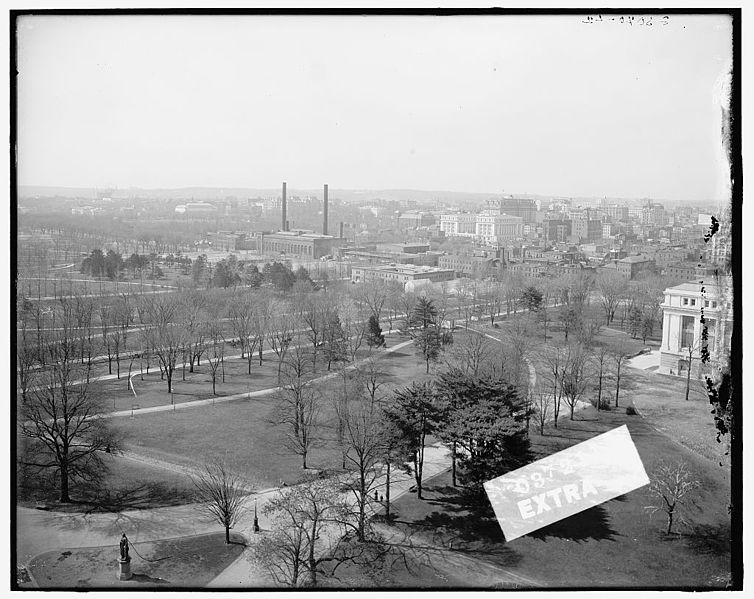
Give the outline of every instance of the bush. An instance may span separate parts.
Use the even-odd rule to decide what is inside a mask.
[[[626,410],[626,415],[633,416],[638,415],[638,413],[634,407],[632,406],[627,406],[625,412]]]
[[[600,402],[600,410],[610,411],[612,408],[611,404],[610,404],[609,400],[604,400]]]

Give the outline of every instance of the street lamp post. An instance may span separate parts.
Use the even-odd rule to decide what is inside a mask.
[[[257,510],[257,501],[255,498],[254,509],[254,516],[253,529],[254,533],[259,533],[260,529],[258,521]]]

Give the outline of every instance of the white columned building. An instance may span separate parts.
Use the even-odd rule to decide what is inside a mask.
[[[665,298],[662,305],[663,313],[663,324],[659,372],[667,374],[686,374],[688,367],[692,368],[692,374],[699,375],[702,354],[705,347],[709,354],[711,364],[726,356],[729,350],[732,330],[732,320],[730,286],[721,291],[719,285],[689,282],[664,290]],[[706,326],[706,340],[703,332]]]

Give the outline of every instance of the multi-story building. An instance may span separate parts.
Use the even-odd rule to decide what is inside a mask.
[[[602,207],[602,209],[609,218],[614,222],[625,222],[629,220],[629,209],[626,205],[611,204]]]
[[[437,264],[439,268],[454,270],[457,276],[475,277],[489,274],[491,271],[499,266],[500,260],[496,258],[481,256],[455,255],[444,255],[439,257]]]
[[[476,225],[477,215],[473,213],[450,213],[440,215],[440,230],[444,232],[446,236],[463,236],[472,237],[476,235]]]
[[[218,231],[215,233],[208,233],[206,237],[211,241],[213,249],[216,249],[228,251],[236,251],[246,249],[246,233],[242,232],[237,233],[230,231]]]
[[[666,289],[663,305],[663,324],[659,372],[666,374],[685,374],[690,367],[693,374],[699,375],[703,348],[708,352],[710,363],[714,364],[727,356],[730,348],[730,340],[733,326],[731,310],[731,296],[729,287],[722,288],[716,284],[701,284],[688,282]]]
[[[602,238],[602,222],[599,220],[583,218],[574,218],[572,221],[572,235],[578,238],[578,242],[593,242]]]
[[[668,221],[668,217],[662,204],[648,201],[642,208],[640,216],[641,223],[643,224],[657,227],[666,225]]]
[[[455,280],[455,273],[453,269],[436,268],[425,266],[390,264],[392,265],[360,266],[353,266],[351,272],[351,279],[353,283],[367,282],[374,280],[387,282],[392,281],[405,285],[409,282],[421,280],[427,280],[434,283]]]
[[[398,225],[399,229],[414,229],[420,227],[424,227],[432,225],[435,223],[435,217],[431,212],[409,211],[401,214],[398,218]]]
[[[546,261],[528,261],[524,262],[510,263],[507,268],[510,272],[520,274],[527,277],[537,277],[544,273],[548,266]]]
[[[486,243],[492,245],[506,242],[512,240],[521,238],[523,235],[523,219],[520,217],[497,213],[491,210],[484,210],[477,216],[476,229],[476,235]]]
[[[673,263],[665,266],[663,270],[663,275],[670,278],[684,280],[710,280],[717,275],[717,267],[714,265],[686,261]]]
[[[572,220],[551,219],[544,222],[545,232],[546,239],[551,242],[566,242],[572,234]]]
[[[487,208],[500,214],[505,214],[511,216],[521,217],[524,223],[536,223],[537,205],[534,199],[507,197],[502,198],[496,198],[487,200]]]
[[[619,230],[618,226],[612,223],[602,223],[602,236],[604,239],[608,239],[614,236]]]
[[[523,234],[523,218],[502,214],[494,210],[484,210],[478,214],[468,213],[458,213],[444,214],[440,216],[440,229],[448,236],[463,236],[477,238],[486,243],[494,245],[521,238]]]
[[[617,261],[617,272],[627,279],[632,280],[636,279],[642,274],[648,274],[654,272],[655,266],[654,260],[642,255],[637,256],[628,256]]]

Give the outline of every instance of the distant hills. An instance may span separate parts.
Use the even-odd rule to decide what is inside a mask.
[[[18,193],[20,199],[39,197],[63,197],[89,199],[96,199],[99,194],[107,194],[114,199],[150,198],[172,200],[219,200],[231,197],[240,199],[279,196],[282,188],[201,187],[197,186],[166,189],[156,188],[152,189],[135,187],[105,190],[89,187],[19,186]],[[508,194],[503,192],[461,192],[436,190],[386,189],[353,190],[329,187],[330,198],[346,201],[393,200],[401,202],[409,200],[425,203],[437,200],[453,203],[478,202]],[[565,195],[544,195],[511,193],[516,197],[544,200],[550,200],[554,198],[569,198],[576,203],[593,204],[600,198],[593,197],[573,197]],[[322,188],[313,189],[293,187],[289,185],[287,191],[289,196],[322,196]],[[645,198],[608,198],[611,202],[634,203],[647,200]],[[655,200],[670,205],[679,203],[690,204],[695,202],[679,202],[664,200]]]

